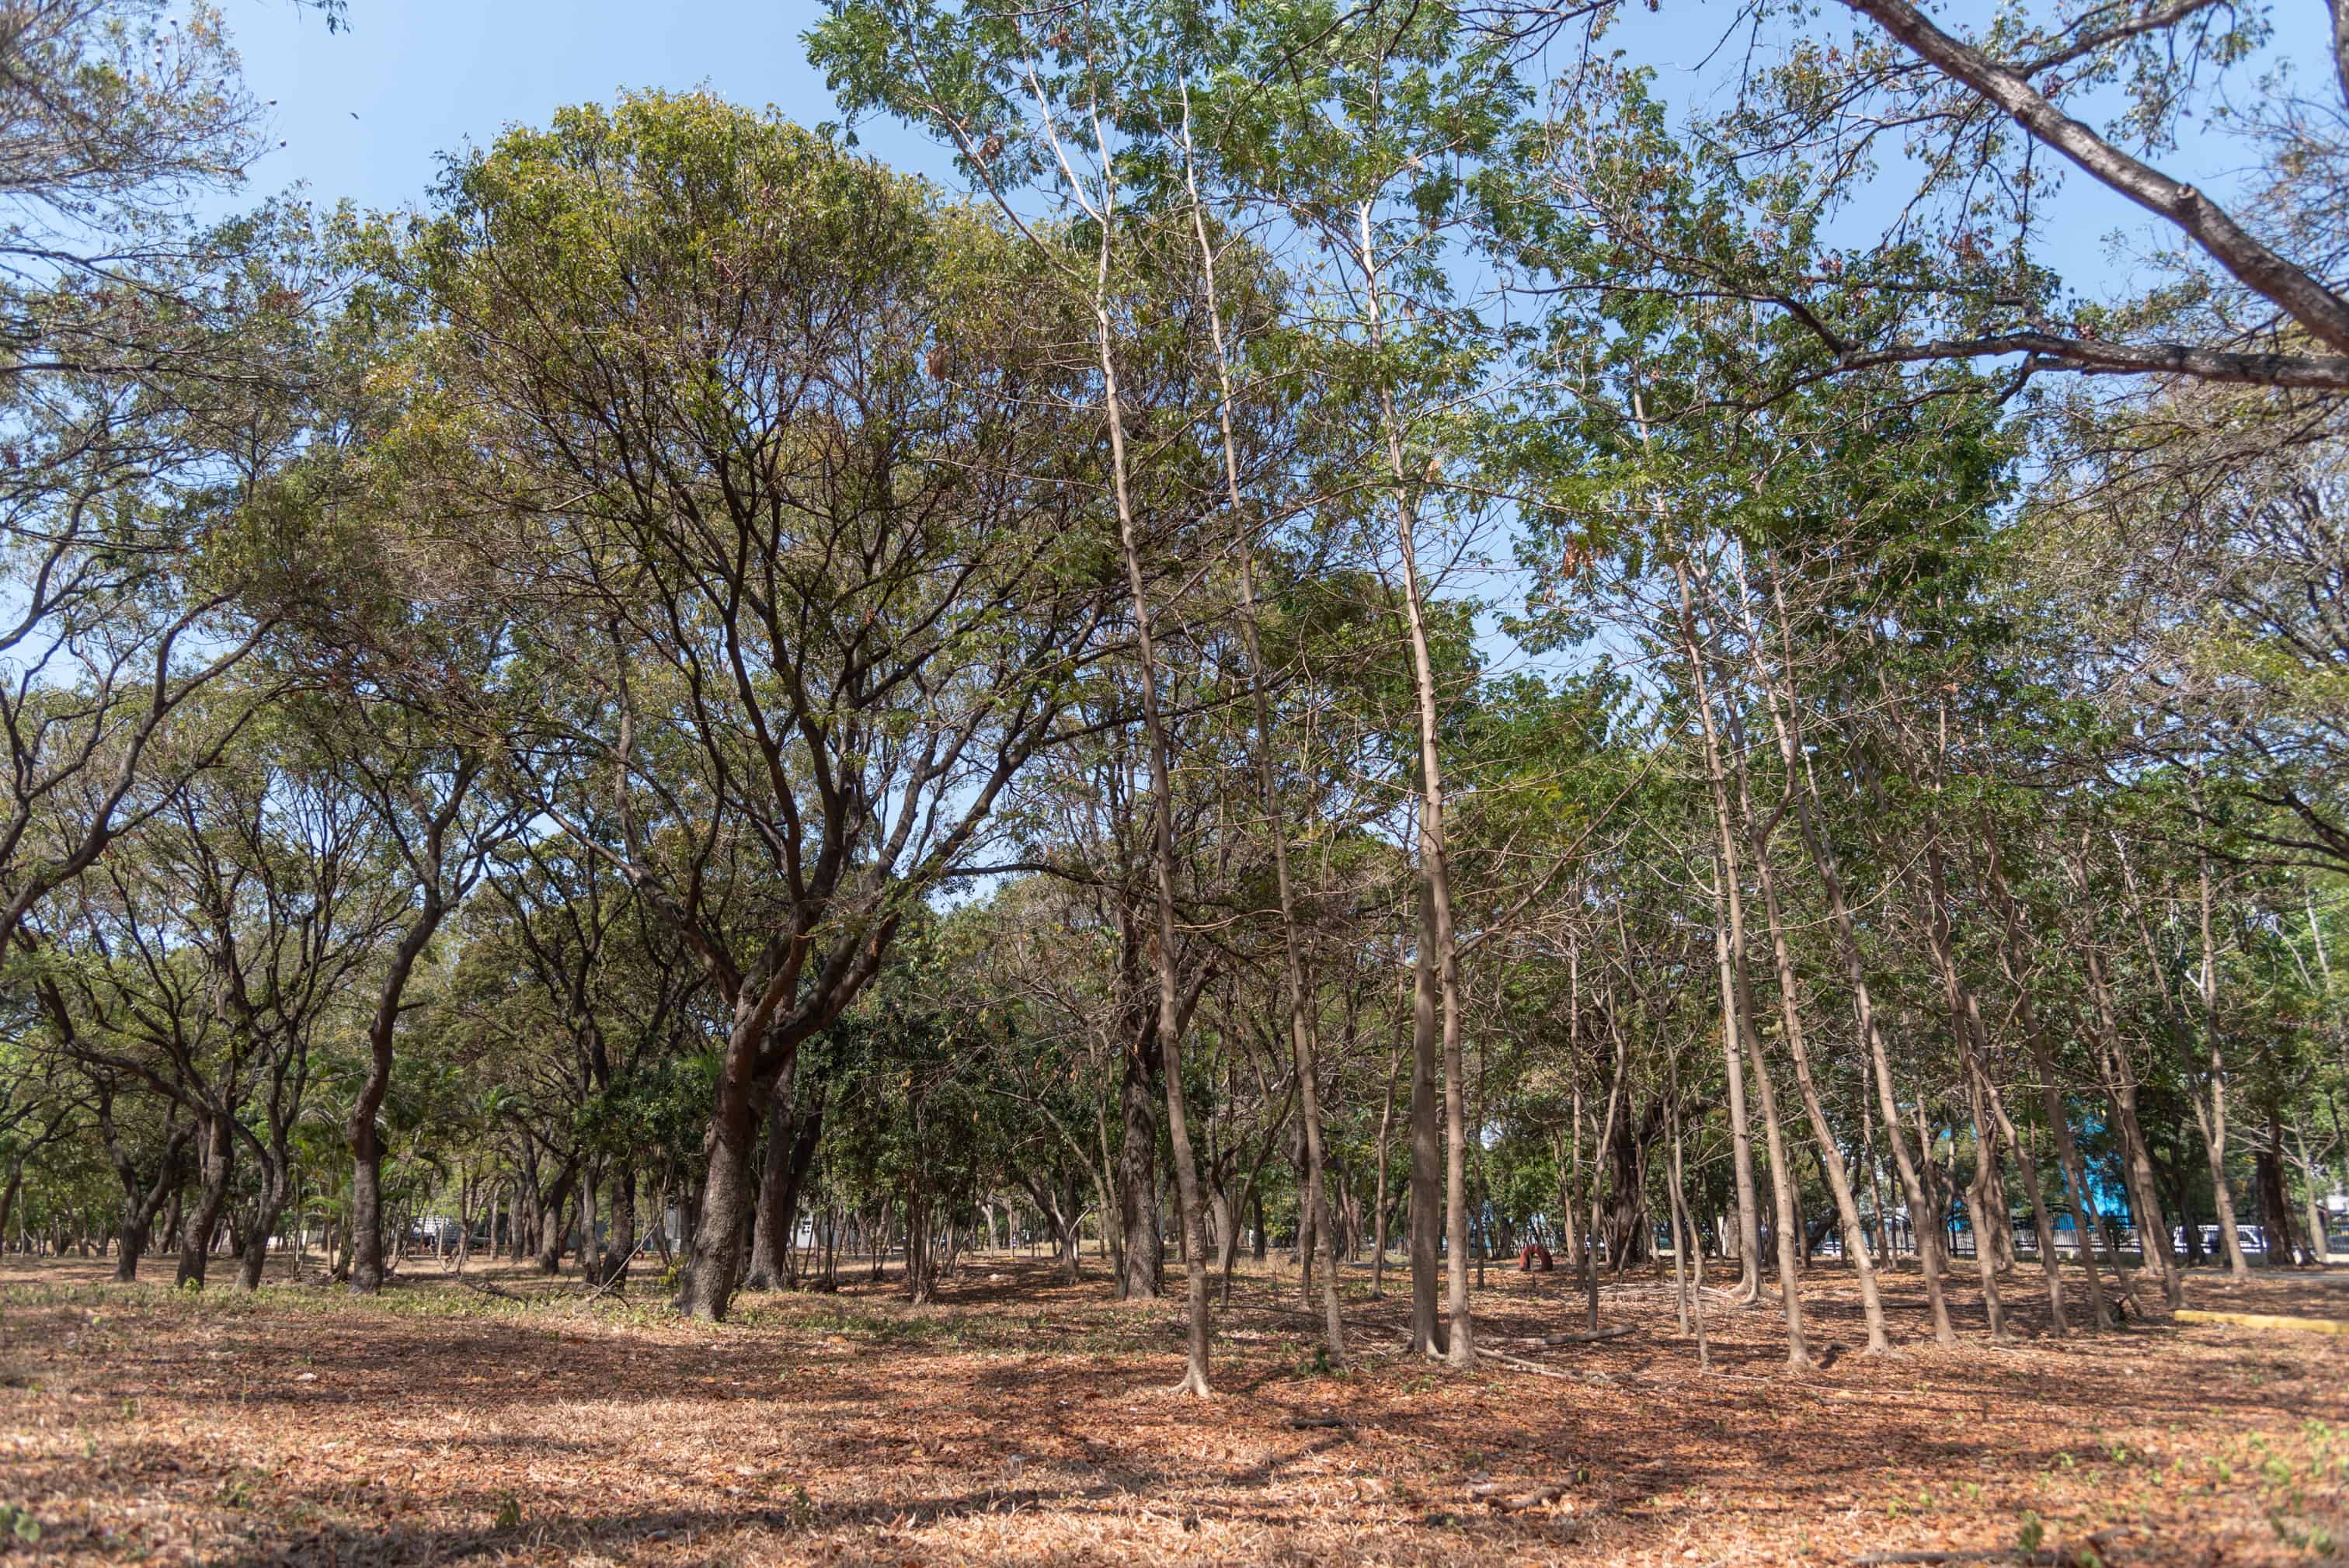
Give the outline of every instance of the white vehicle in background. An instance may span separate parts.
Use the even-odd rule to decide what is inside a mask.
[[[2267,1241],[2263,1232],[2259,1226],[2237,1223],[2236,1232],[2240,1249],[2247,1257],[2264,1257],[2267,1251]],[[2221,1253],[2220,1227],[2214,1223],[2199,1226],[2201,1249],[2205,1255],[2217,1256]],[[2189,1248],[2184,1226],[2175,1226],[2173,1230],[2173,1248],[2181,1254]]]

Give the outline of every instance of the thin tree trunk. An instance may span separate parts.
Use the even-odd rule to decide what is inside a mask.
[[[1105,181],[1096,218],[1100,235],[1094,286],[1095,344],[1102,379],[1102,395],[1111,448],[1112,489],[1123,558],[1135,621],[1137,667],[1153,793],[1157,1026],[1161,1072],[1164,1086],[1170,1146],[1183,1233],[1188,1290],[1186,1362],[1180,1389],[1205,1397],[1209,1391],[1210,1305],[1204,1204],[1184,1098],[1181,1036],[1185,1017],[1177,967],[1174,880],[1176,861],[1172,796],[1170,744],[1159,698],[1154,614],[1149,603],[1133,503],[1122,398],[1116,370],[1109,296],[1115,191],[1107,181],[1113,166],[1104,139],[1098,148]]]
[[[1781,1005],[1781,1022],[1798,1089],[1814,1136],[1816,1157],[1843,1230],[1846,1258],[1857,1274],[1868,1339],[1867,1354],[1880,1355],[1889,1348],[1881,1301],[1848,1176],[1812,1075],[1791,952],[1785,938],[1770,851],[1758,825],[1749,836],[1758,889],[1761,892]],[[1742,747],[1734,752],[1740,799],[1751,822],[1754,819]],[[1790,776],[1787,789],[1799,798],[1799,781]]]
[[[2033,1005],[2029,985],[2026,935],[2020,909],[2007,884],[1994,823],[1985,818],[1982,825],[1986,875],[1991,892],[1999,903],[2005,922],[2007,975],[2016,990],[2016,1018],[2033,1058],[2033,1072],[2039,1082],[2042,1114],[2054,1135],[2067,1206],[2079,1246],[2093,1326],[2100,1330],[2111,1321],[2094,1253],[2095,1235],[2091,1224],[2084,1166],[2065,1109],[2052,1050]],[[2043,1239],[2051,1260],[2055,1249],[2052,1225]],[[2037,1207],[2036,1179],[2033,1175],[2034,1203]]]
[[[1795,1256],[1795,1174],[1787,1159],[1772,1084],[1752,1024],[1745,935],[1734,829],[1720,743],[1713,715],[1710,685],[1697,645],[1686,563],[1674,562],[1679,592],[1682,650],[1692,673],[1718,839],[1718,884],[1726,907],[1732,977],[1738,1030],[1754,1071],[1764,1123],[1776,1220],[1775,1235],[1784,1309],[1787,1324],[1789,1367],[1800,1371],[1812,1366],[1803,1326]]]
[[[1254,551],[1240,488],[1231,382],[1215,271],[1215,256],[1191,160],[1186,98],[1185,124],[1185,171],[1218,378],[1218,409],[1227,499],[1236,532],[1242,610],[1240,620],[1256,726],[1255,758],[1259,797],[1273,847],[1292,1049],[1299,1082],[1308,1174],[1306,1212],[1321,1242],[1326,1261],[1321,1293],[1328,1355],[1332,1367],[1344,1367],[1344,1336],[1338,1288],[1338,1260],[1324,1179],[1324,1140],[1318,1075],[1297,926],[1286,819],[1273,773],[1271,709],[1265,685],[1254,588]]]
[[[1446,1327],[1440,1338],[1432,1326],[1435,1216],[1416,1188],[1413,1192],[1414,1350],[1441,1350],[1451,1367],[1464,1370],[1475,1365],[1465,1245],[1466,1224],[1464,1088],[1461,1081],[1461,1018],[1454,910],[1445,833],[1445,799],[1440,754],[1437,690],[1416,553],[1417,477],[1410,469],[1391,390],[1381,382],[1378,400],[1396,513],[1396,532],[1417,719],[1419,792],[1418,830],[1422,952],[1414,1044],[1415,1069],[1437,1051],[1436,1004],[1440,1004],[1442,1088],[1446,1121],[1444,1217],[1448,1234]],[[1383,345],[1381,272],[1371,236],[1370,204],[1358,202],[1358,257],[1365,285],[1368,329],[1373,351]],[[1415,1075],[1413,1146],[1415,1174],[1436,1158],[1433,1137],[1423,1138]]]
[[[1865,1044],[1896,1166],[1911,1214],[1922,1218],[1929,1204],[1916,1162],[1908,1146],[1893,1088],[1889,1058],[1838,867],[1815,815],[1816,787],[1801,742],[1799,707],[1789,693],[1782,705],[1774,700],[1771,709],[1803,842],[1825,891],[1855,1006],[1858,1032]],[[1935,1340],[1944,1346],[1956,1342],[1948,1312],[1943,1276],[1943,1236],[1938,1225],[1918,1229],[1918,1249]],[[1784,647],[1791,654],[1791,636],[1783,595],[1774,573],[1771,585]],[[1879,1230],[1888,1230],[1878,1199]],[[1757,673],[1762,669],[1757,639],[1755,656]],[[1733,1075],[1733,1099],[1738,1098]]]

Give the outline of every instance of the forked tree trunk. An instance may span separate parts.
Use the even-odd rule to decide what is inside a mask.
[[[233,1131],[230,1116],[209,1108],[197,1111],[201,1152],[201,1183],[196,1203],[189,1215],[175,1278],[175,1285],[202,1287],[205,1283],[210,1247],[226,1202],[233,1159]]]
[[[1153,797],[1153,860],[1155,924],[1152,955],[1156,977],[1156,1027],[1160,1074],[1164,1081],[1169,1141],[1185,1244],[1188,1314],[1184,1390],[1205,1397],[1209,1391],[1210,1306],[1205,1210],[1183,1088],[1182,1034],[1187,1018],[1178,975],[1174,882],[1176,861],[1173,809],[1171,745],[1160,703],[1154,616],[1148,596],[1133,502],[1122,397],[1115,363],[1109,293],[1114,230],[1111,219],[1113,191],[1106,188],[1098,214],[1100,237],[1093,295],[1095,337],[1111,451],[1111,471],[1121,548],[1135,626],[1137,665]],[[1100,150],[1105,181],[1112,166],[1105,144]]]
[[[2137,1086],[2134,1069],[2120,1038],[2112,997],[2102,958],[2092,930],[2083,930],[2077,940],[2088,982],[2092,1009],[2091,1037],[2099,1071],[2121,1140],[2124,1181],[2141,1240],[2144,1263],[2160,1272],[2165,1309],[2174,1312],[2183,1305],[2183,1281],[2171,1243],[2170,1229],[2159,1200],[2156,1178],[2137,1111]],[[2084,860],[2074,866],[2075,883],[2084,898],[2088,888]]]
[[[2021,909],[2008,888],[1994,824],[1985,816],[1982,825],[1987,881],[2003,915],[2007,975],[2016,991],[2016,1013],[2039,1082],[2042,1113],[2054,1138],[2064,1193],[2079,1248],[2093,1327],[2101,1330],[2112,1322],[2094,1251],[2095,1242],[2083,1164],[2064,1102],[2053,1053],[2031,997],[2025,932]],[[2041,1222],[2047,1227],[2043,1243],[2052,1261],[2055,1249],[2051,1220]],[[2036,1175],[2026,1168],[2033,1187],[2034,1208],[2039,1207]]]
[[[1868,1053],[1868,1065],[1904,1194],[1913,1217],[1922,1218],[1929,1205],[1917,1164],[1909,1150],[1892,1085],[1890,1067],[1861,952],[1836,859],[1816,816],[1816,788],[1800,733],[1800,707],[1791,693],[1769,705],[1803,841],[1827,897],[1830,918],[1854,1002],[1858,1033]],[[1943,1277],[1943,1236],[1938,1226],[1914,1226],[1930,1314],[1937,1344],[1952,1345],[1956,1337],[1948,1314]],[[1783,595],[1774,573],[1772,590],[1783,645],[1791,651],[1791,634]],[[1878,1202],[1879,1230],[1889,1232],[1880,1198]],[[1757,637],[1754,656],[1757,676],[1763,668]],[[1889,1234],[1879,1238],[1890,1257]],[[1733,1077],[1732,1099],[1740,1098]]]
[[[1994,1342],[2007,1337],[1998,1278],[1997,1231],[1991,1220],[1993,1211],[2002,1218],[2005,1201],[1997,1166],[1998,1136],[1983,1096],[1988,1074],[1978,1047],[1979,1017],[1959,969],[1946,913],[1947,897],[1936,824],[1928,824],[1924,858],[1927,878],[1920,891],[1929,949],[1941,982],[1947,1025],[1958,1055],[1975,1134],[1975,1169],[1968,1189],[1969,1220],[1974,1233],[1976,1264],[1990,1332]]]
[[[264,1171],[263,1191],[255,1209],[253,1225],[244,1239],[240,1280],[241,1287],[249,1292],[257,1290],[262,1283],[274,1232],[291,1195],[291,1174],[274,1162]]]

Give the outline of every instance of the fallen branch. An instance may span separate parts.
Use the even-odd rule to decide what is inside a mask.
[[[1535,1362],[1479,1346],[1475,1351],[1476,1355],[1492,1359],[1522,1370],[1562,1380],[1578,1380],[1568,1374]]]
[[[2200,1323],[2272,1330],[2313,1332],[2337,1336],[2349,1335],[2349,1320],[2180,1309],[2171,1315],[2176,1322],[2189,1324]]]
[[[1293,1429],[1350,1429],[1352,1423],[1341,1417],[1330,1415],[1327,1416],[1306,1416],[1293,1417],[1288,1424]]]
[[[1636,1326],[1626,1325],[1599,1329],[1538,1337],[1523,1342],[1539,1347],[1547,1347],[1592,1343],[1624,1337],[1636,1332]]]
[[[1566,1483],[1555,1482],[1539,1486],[1528,1491],[1508,1496],[1501,1483],[1485,1483],[1471,1488],[1471,1494],[1499,1513],[1521,1511],[1553,1501],[1564,1496],[1570,1490]]]
[[[491,1282],[475,1280],[458,1274],[456,1281],[469,1289],[500,1299],[529,1305],[530,1298],[507,1290]]]
[[[2028,1553],[2011,1549],[1969,1550],[1948,1550],[1944,1549],[1877,1553],[1861,1555],[1854,1561],[1861,1568],[1888,1568],[1900,1564],[1926,1564],[1992,1562],[2037,1565],[2041,1568],[2064,1568],[2077,1562],[2069,1553],[2044,1550]]]
[[[592,1303],[625,1281],[626,1272],[647,1243],[647,1240],[639,1240],[636,1246],[617,1268],[607,1271],[605,1280],[584,1298],[583,1305]]]

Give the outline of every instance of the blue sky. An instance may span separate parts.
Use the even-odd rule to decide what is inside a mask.
[[[444,151],[489,143],[505,125],[543,122],[562,104],[610,98],[624,88],[688,88],[705,84],[739,103],[776,106],[795,119],[813,124],[834,112],[821,77],[806,62],[798,36],[822,14],[812,3],[628,4],[619,0],[349,0],[349,30],[330,35],[318,15],[283,0],[228,0],[225,14],[256,98],[276,100],[271,152],[254,173],[261,191],[305,181],[322,202],[347,197],[371,208],[404,205],[422,199]],[[875,124],[861,131],[865,149],[898,164],[944,177],[949,172],[933,148],[895,127]]]
[[[396,208],[423,201],[446,152],[489,143],[507,125],[543,123],[560,105],[610,98],[627,88],[709,88],[747,106],[771,105],[809,125],[837,115],[820,75],[806,62],[800,36],[824,14],[816,0],[348,0],[349,29],[330,34],[319,15],[289,0],[222,0],[255,98],[274,102],[269,150],[244,199],[302,183],[323,204],[348,198],[367,208]],[[1670,0],[1654,13],[1629,5],[1607,43],[1657,68],[1659,89],[1682,105],[1722,89],[1724,68],[1719,44],[1733,6]],[[2108,259],[2104,239],[2118,229],[2144,238],[2156,227],[2145,213],[2076,174],[2067,181],[2044,255],[2059,257],[2074,286],[2095,295],[2127,292],[2129,269]],[[939,149],[892,122],[870,121],[859,129],[864,150],[952,184],[956,177]],[[2280,15],[2276,52],[2321,69],[2325,38],[2320,9],[2305,2]],[[2215,150],[2189,145],[2161,161],[2180,175],[2222,190],[2229,170],[2199,167]],[[1971,21],[1987,7],[1984,0],[1942,0],[1931,9],[1954,21]],[[1827,5],[1818,25],[1847,32],[1852,19]]]
[[[303,182],[321,202],[347,197],[372,208],[420,201],[445,151],[487,142],[511,123],[540,123],[563,104],[608,98],[625,88],[710,88],[745,105],[771,105],[808,124],[835,114],[820,76],[806,63],[799,36],[823,13],[818,0],[705,0],[629,4],[623,0],[348,0],[350,29],[331,35],[316,13],[287,0],[226,0],[228,20],[257,98],[275,100],[270,152],[254,172],[255,194]],[[1732,8],[1676,1],[1653,15],[1631,5],[1609,42],[1656,66],[1666,97],[1682,100],[1697,83],[1691,70],[1711,55]],[[2148,229],[2145,215],[2075,175],[2061,203],[2061,252],[2078,284],[2098,292],[2121,281],[2105,263],[2102,238],[2116,228]],[[870,122],[860,129],[864,149],[901,166],[952,180],[937,149],[892,123]],[[2322,62],[2322,15],[2305,5],[2279,16],[2279,51]],[[2192,146],[2168,161],[2187,178],[2220,176],[2221,170],[2199,169]],[[1981,5],[1946,2],[1934,10],[1964,20]],[[1822,25],[1848,26],[1830,6]]]

